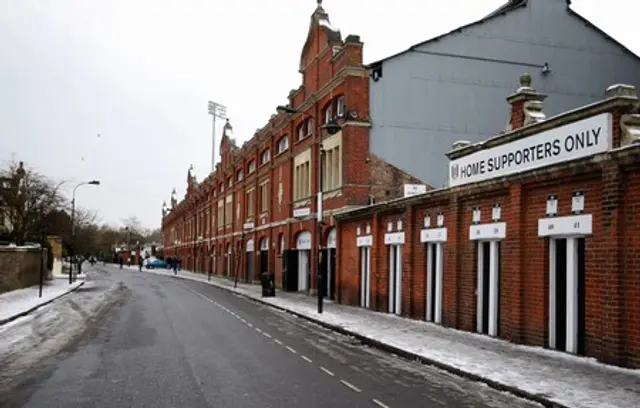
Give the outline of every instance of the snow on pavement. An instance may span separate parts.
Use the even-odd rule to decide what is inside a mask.
[[[315,298],[304,295],[279,292],[275,298],[262,298],[260,286],[239,283],[237,289],[233,289],[233,281],[213,277],[209,283],[206,275],[180,271],[178,277],[200,281],[226,288],[284,309],[333,325],[341,327],[351,332],[441,363],[501,384],[510,386],[564,405],[577,408],[640,408],[640,370],[631,370],[602,364],[593,359],[574,356],[537,347],[519,345],[481,335],[448,328],[426,322],[334,303],[326,300],[324,314],[318,314]],[[150,272],[166,275],[173,275],[171,271],[155,270]]]
[[[57,353],[69,344],[86,329],[91,321],[110,305],[120,299],[126,289],[122,282],[111,284],[96,285],[92,290],[81,289],[68,296],[59,299],[34,311],[26,316],[19,318],[0,327],[0,389],[7,389],[11,388],[21,381],[21,375],[28,371],[33,365],[44,359]]]
[[[50,281],[45,281],[43,287],[42,298],[39,297],[39,286],[34,286],[16,290],[0,294],[0,322],[27,311],[42,304],[50,301],[76,288],[83,283],[80,279],[70,285],[67,277],[59,276]]]

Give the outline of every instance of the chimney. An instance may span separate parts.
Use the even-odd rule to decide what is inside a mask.
[[[525,73],[520,76],[520,86],[515,93],[507,97],[507,101],[511,106],[510,120],[504,132],[508,132],[520,128],[543,121],[547,118],[543,112],[543,102],[547,95],[541,94],[531,87],[532,78],[530,74]]]

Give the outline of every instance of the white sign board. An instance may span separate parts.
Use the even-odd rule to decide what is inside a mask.
[[[539,219],[538,226],[538,237],[559,236],[576,236],[592,235],[592,214],[585,214],[583,215],[559,217],[554,217]]]
[[[497,240],[506,238],[506,223],[502,222],[494,223],[472,225],[470,227],[470,240]]]
[[[557,128],[552,129],[509,143],[473,153],[450,162],[449,167],[449,186],[453,187],[517,173],[586,157],[607,151],[611,148],[612,132],[612,118],[610,113],[605,113]]]
[[[428,229],[421,229],[421,242],[424,243],[447,242],[447,228],[432,228]]]
[[[385,245],[397,245],[404,244],[405,240],[405,233],[403,232],[397,232],[395,233],[386,233],[385,236]]]
[[[417,195],[426,193],[427,189],[427,186],[423,184],[404,184],[404,197],[414,196]]]
[[[371,235],[367,235],[369,236],[363,236],[357,237],[357,247],[368,247],[372,246],[372,243],[373,239]]]
[[[246,252],[254,252],[254,250],[255,244],[253,239],[251,239],[247,241],[246,246]]]
[[[297,218],[302,217],[304,217],[310,215],[310,208],[306,207],[304,208],[302,208],[294,209],[293,214],[293,216]]]

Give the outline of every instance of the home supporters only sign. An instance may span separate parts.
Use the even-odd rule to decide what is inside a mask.
[[[509,143],[473,153],[450,162],[449,177],[449,186],[453,187],[486,180],[586,157],[608,151],[611,145],[612,125],[612,118],[610,113],[605,113],[560,127],[552,129]]]

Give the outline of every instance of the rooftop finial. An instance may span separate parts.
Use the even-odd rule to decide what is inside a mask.
[[[318,7],[319,6],[323,5],[322,4],[322,0],[317,0]]]
[[[530,87],[532,82],[532,77],[529,73],[525,73],[521,75],[519,81],[521,86],[524,87]]]

